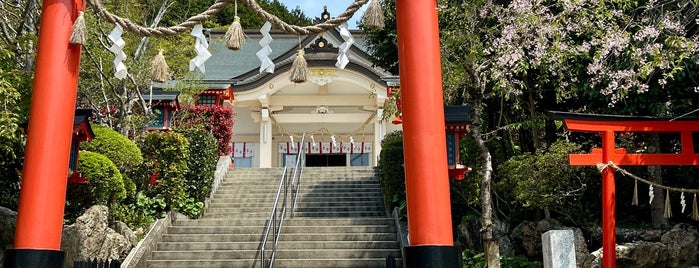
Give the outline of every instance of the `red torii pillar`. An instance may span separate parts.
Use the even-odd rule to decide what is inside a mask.
[[[452,233],[449,183],[447,167],[443,102],[439,35],[436,0],[397,0],[396,4],[400,77],[403,120],[403,133],[409,237],[410,246],[403,248],[404,263],[406,267],[435,267],[452,268],[461,267],[460,259],[461,253],[458,247],[454,246]]]
[[[563,119],[567,130],[574,132],[590,132],[602,134],[602,149],[593,149],[590,154],[569,154],[570,165],[579,166],[586,166],[613,163],[618,166],[626,165],[637,166],[666,165],[699,165],[699,155],[694,150],[692,132],[699,132],[699,119],[693,118],[682,118],[675,120],[669,118],[599,115],[558,112],[549,112],[554,119]],[[662,153],[648,154],[628,154],[623,148],[615,149],[615,134],[620,132],[659,133],[680,133],[681,153],[677,154]],[[615,233],[615,184],[614,180],[615,170],[607,165],[602,172],[602,220],[603,258],[602,267],[609,268],[616,268]]]
[[[29,124],[31,130],[28,134],[15,237],[13,249],[8,249],[5,258],[5,267],[63,267],[64,255],[60,248],[69,162],[69,157],[76,100],[81,46],[68,43],[72,26],[83,6],[82,0],[44,0],[42,11],[31,106]]]

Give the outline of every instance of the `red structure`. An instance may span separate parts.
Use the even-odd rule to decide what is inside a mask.
[[[89,182],[89,178],[83,177],[81,172],[79,172],[78,167],[80,143],[83,142],[92,140],[95,136],[89,122],[89,118],[92,117],[92,109],[76,109],[73,129],[73,134],[71,144],[69,167],[69,173],[68,182],[80,184]]]
[[[151,110],[153,112],[154,118],[148,123],[147,130],[154,130],[169,131],[171,126],[173,115],[180,110],[180,106],[178,98],[180,92],[171,90],[153,89],[151,93],[147,94],[143,94],[144,100],[152,103]]]
[[[62,267],[64,255],[60,248],[64,206],[67,180],[63,179],[68,172],[69,156],[76,99],[81,46],[68,43],[72,27],[80,11],[84,10],[83,0],[44,0],[43,4],[29,125],[33,130],[28,136],[19,205],[14,249],[8,249],[5,258],[5,267]],[[404,137],[406,180],[409,220],[410,246],[404,248],[406,267],[460,267],[460,249],[453,245],[448,173],[443,167],[447,165],[445,144],[432,142],[445,137],[441,76],[439,36],[436,0],[397,0],[396,4],[399,51],[404,123]]]
[[[198,106],[214,106],[223,105],[225,100],[231,102],[234,100],[233,90],[233,86],[229,85],[228,87],[224,88],[210,88],[203,91],[199,94],[195,104]]]
[[[693,118],[681,118],[676,120],[669,118],[598,115],[558,112],[550,112],[552,118],[564,120],[567,130],[575,132],[583,132],[602,133],[602,149],[593,149],[590,154],[569,154],[570,165],[579,166],[584,166],[613,163],[618,166],[627,165],[638,166],[661,165],[699,165],[699,156],[694,149],[693,133],[699,132],[699,119]],[[628,132],[641,133],[680,133],[681,153],[629,154],[623,148],[617,149],[615,145],[615,134]],[[602,226],[603,252],[611,252],[615,254],[604,254],[602,266],[606,268],[616,267],[615,242],[615,184],[614,180],[615,170],[607,165],[602,171]]]
[[[28,128],[32,129],[28,134],[14,245],[14,249],[8,249],[5,258],[5,267],[61,267],[65,255],[60,249],[62,227],[69,162],[76,98],[81,46],[69,44],[72,26],[80,10],[85,10],[82,0],[44,0],[38,43],[32,101],[30,108],[30,118]]]
[[[443,140],[445,136],[439,35],[436,0],[396,0],[398,43],[400,66],[401,101],[403,120],[403,133],[409,237],[410,246],[403,248],[404,263],[406,267],[460,267],[461,252],[453,243],[448,172],[447,173],[446,143],[433,141]]]

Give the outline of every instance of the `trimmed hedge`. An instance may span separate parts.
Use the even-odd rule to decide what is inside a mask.
[[[96,138],[89,142],[81,143],[81,149],[84,150],[99,153],[109,158],[122,172],[129,171],[134,169],[144,161],[140,150],[135,143],[119,133],[105,126],[94,124],[93,123],[92,128]]]
[[[187,139],[189,143],[187,149],[189,156],[187,163],[188,169],[185,175],[185,188],[188,195],[197,201],[204,201],[210,193],[218,160],[218,146],[216,138],[210,132],[200,128],[193,128],[189,129],[175,130],[184,135]]]
[[[403,146],[402,131],[398,131],[387,134],[381,142],[382,149],[380,154],[379,165],[379,169],[381,177],[380,182],[386,205],[390,208],[398,207],[404,209],[406,202],[406,193],[405,180],[404,163]]]
[[[89,182],[85,184],[69,184],[66,199],[65,219],[72,222],[88,208],[94,205],[106,205],[112,208],[119,204],[126,196],[126,192],[121,174],[114,163],[107,157],[98,153],[86,151],[81,151],[79,155],[79,162],[78,169],[84,177],[89,178]]]

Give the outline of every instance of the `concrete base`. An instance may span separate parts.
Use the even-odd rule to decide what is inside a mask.
[[[26,249],[7,249],[5,253],[4,266],[2,267],[9,268],[32,267],[41,268],[63,268],[64,266],[65,252],[57,250],[48,250]]]
[[[430,267],[439,268],[462,268],[461,259],[461,248],[457,246],[409,246],[403,247],[402,251],[404,267],[409,268],[426,268]]]

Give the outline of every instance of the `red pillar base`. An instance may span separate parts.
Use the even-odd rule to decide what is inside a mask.
[[[9,268],[31,267],[44,268],[64,268],[65,252],[56,250],[19,249],[7,249],[4,258],[4,267]]]
[[[407,246],[402,249],[403,260],[405,268],[425,268],[429,267],[450,268],[462,268],[461,257],[462,249],[458,246]]]

